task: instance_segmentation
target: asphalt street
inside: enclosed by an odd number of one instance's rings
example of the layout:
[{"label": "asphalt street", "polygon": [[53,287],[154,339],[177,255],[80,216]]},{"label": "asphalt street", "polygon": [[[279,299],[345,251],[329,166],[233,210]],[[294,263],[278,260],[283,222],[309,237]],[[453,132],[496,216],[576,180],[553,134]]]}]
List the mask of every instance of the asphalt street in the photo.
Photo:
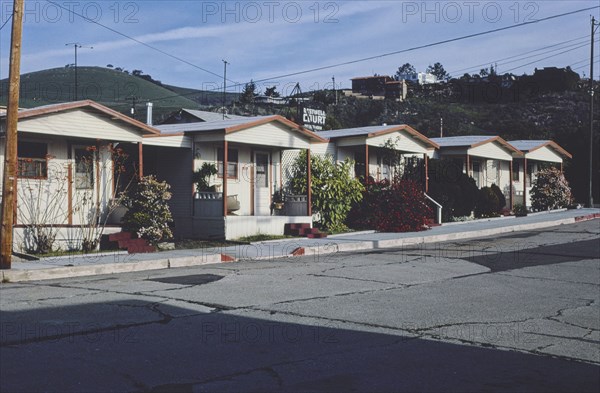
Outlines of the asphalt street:
[{"label": "asphalt street", "polygon": [[0,284],[0,392],[103,392],[340,391],[380,392],[399,391],[501,391],[600,392],[600,219],[536,231],[516,232],[497,237],[422,245],[418,247],[241,262],[176,269],[25,283]]}]

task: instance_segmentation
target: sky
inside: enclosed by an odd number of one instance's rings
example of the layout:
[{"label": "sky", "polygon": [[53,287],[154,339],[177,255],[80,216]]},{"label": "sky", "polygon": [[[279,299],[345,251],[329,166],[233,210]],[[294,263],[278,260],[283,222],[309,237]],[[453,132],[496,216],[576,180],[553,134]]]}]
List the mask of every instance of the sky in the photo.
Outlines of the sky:
[{"label": "sky", "polygon": [[[590,40],[590,17],[600,19],[599,8],[466,39],[414,50],[407,49],[532,21],[590,7],[599,7],[598,1],[502,1],[314,1],[208,1],[150,0],[138,1],[26,0],[21,67],[22,73],[63,66],[74,62],[74,48],[65,44],[77,42],[84,46],[78,50],[78,65],[83,66],[113,66],[131,70],[138,69],[167,84],[207,90],[223,88],[224,59],[227,63],[228,91],[240,91],[243,84],[251,80],[258,81],[258,91],[272,85],[285,95],[299,82],[303,91],[331,88],[333,76],[337,88],[350,88],[352,77],[374,75],[393,75],[399,66],[409,62],[419,71],[438,61],[453,77],[475,72],[497,62],[498,73],[532,74],[535,68],[569,65],[582,76],[589,74]],[[10,19],[0,31],[0,78],[7,78],[11,23]],[[0,0],[0,27],[12,13],[12,1]],[[600,46],[595,47],[595,78],[600,74]],[[348,62],[344,65],[308,72],[303,72]],[[353,61],[376,56],[366,61]],[[402,51],[382,57],[377,56]]]}]

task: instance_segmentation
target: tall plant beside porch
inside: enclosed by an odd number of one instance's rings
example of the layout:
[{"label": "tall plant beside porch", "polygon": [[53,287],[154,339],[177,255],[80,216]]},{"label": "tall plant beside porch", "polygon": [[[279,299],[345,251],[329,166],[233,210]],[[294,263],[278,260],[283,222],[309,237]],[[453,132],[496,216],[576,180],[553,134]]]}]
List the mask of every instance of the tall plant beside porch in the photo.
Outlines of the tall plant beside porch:
[{"label": "tall plant beside porch", "polygon": [[[332,157],[328,155],[324,157],[316,155],[311,155],[311,175],[312,206],[313,212],[321,215],[318,223],[321,227],[331,231],[346,230],[345,220],[353,204],[359,202],[362,197],[363,186],[358,179],[353,178],[351,174],[354,162],[348,159],[341,163],[335,163]],[[307,151],[302,151],[295,160],[293,174],[289,184],[292,194],[307,195]]]}]

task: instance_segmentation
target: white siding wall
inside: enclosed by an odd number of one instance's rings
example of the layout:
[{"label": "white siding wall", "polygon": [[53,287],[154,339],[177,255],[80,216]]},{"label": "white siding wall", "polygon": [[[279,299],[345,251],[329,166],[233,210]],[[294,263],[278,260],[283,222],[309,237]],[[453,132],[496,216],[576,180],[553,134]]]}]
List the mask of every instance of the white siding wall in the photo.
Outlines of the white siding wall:
[{"label": "white siding wall", "polygon": [[120,122],[113,121],[98,114],[81,109],[71,111],[63,112],[20,120],[18,128],[20,132],[28,132],[49,135],[53,135],[65,137],[81,137],[113,141],[123,141],[138,142],[142,140],[140,131],[133,127]]},{"label": "white siding wall", "polygon": [[286,126],[274,123],[270,123],[260,125],[243,130],[227,134],[226,138],[228,141],[241,143],[276,147],[287,148],[305,149],[309,148],[309,142],[307,137],[296,131],[291,130]]},{"label": "white siding wall", "polygon": [[[57,234],[55,245],[59,248],[67,249],[80,247],[81,241],[81,229],[76,226],[86,226],[94,217],[94,213],[99,196],[100,208],[99,215],[102,223],[106,217],[108,204],[113,195],[113,176],[111,155],[106,146],[101,146],[99,153],[99,161],[94,163],[94,181],[93,188],[86,190],[76,190],[73,184],[68,183],[68,166],[72,163],[74,172],[74,159],[68,159],[68,143],[61,139],[45,137],[22,137],[21,141],[46,142],[48,154],[53,157],[48,161],[48,179],[37,179],[19,178],[17,182],[17,208],[16,225],[20,226],[37,224],[42,225],[68,225],[69,221],[68,202],[69,187],[72,189],[72,222],[73,228],[57,229],[52,230]],[[15,248],[22,251],[34,248],[28,230],[22,228],[15,231]],[[96,141],[89,141],[81,146],[91,146]],[[0,159],[4,163],[4,155],[2,151]],[[97,178],[99,168],[99,187]],[[88,233],[92,234],[89,228]]]},{"label": "white siding wall", "polygon": [[319,155],[323,155],[323,156],[328,154],[334,158],[334,160],[337,159],[337,152],[336,154],[337,147],[335,143],[333,142],[329,142],[325,143],[311,143],[310,148],[312,154]]},{"label": "white siding wall", "polygon": [[415,153],[427,153],[427,149],[426,145],[415,138],[410,134],[404,131],[399,131],[393,133],[372,137],[367,140],[367,143],[371,146],[375,146],[380,147],[384,145],[390,139],[394,142],[396,149],[404,152]]},{"label": "white siding wall", "polygon": [[488,143],[469,149],[468,152],[469,155],[474,156],[485,158],[491,158],[501,160],[512,161],[512,153],[508,151],[496,142],[491,142],[493,143]]},{"label": "white siding wall", "polygon": [[562,157],[558,154],[552,149],[547,146],[545,146],[532,152],[526,154],[526,157],[529,159],[548,162],[558,163],[562,163]]}]

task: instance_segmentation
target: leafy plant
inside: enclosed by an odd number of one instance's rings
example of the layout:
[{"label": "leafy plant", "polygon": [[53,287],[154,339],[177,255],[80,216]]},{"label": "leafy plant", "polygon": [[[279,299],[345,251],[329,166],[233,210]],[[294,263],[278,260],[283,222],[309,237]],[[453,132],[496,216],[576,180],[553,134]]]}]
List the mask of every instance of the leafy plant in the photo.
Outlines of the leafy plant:
[{"label": "leafy plant", "polygon": [[573,200],[571,189],[563,174],[560,170],[551,167],[538,171],[531,190],[531,198],[532,208],[539,211],[567,207]]},{"label": "leafy plant", "polygon": [[205,192],[210,191],[209,181],[210,183],[210,177],[216,175],[218,172],[216,165],[212,163],[205,162],[198,171],[193,174],[193,180],[196,185],[196,192]]},{"label": "leafy plant", "polygon": [[500,209],[499,205],[500,203],[498,197],[491,187],[484,187],[479,190],[479,194],[477,200],[474,213],[476,218],[497,217]]},{"label": "leafy plant", "polygon": [[[353,203],[360,201],[364,187],[359,180],[351,176],[354,161],[348,159],[340,163],[335,163],[330,155],[323,157],[312,154],[311,158],[312,188],[312,207],[314,213],[320,213],[319,226],[332,231],[340,231],[346,228],[345,221]],[[303,195],[307,194],[307,156],[305,150],[298,155],[294,164],[290,186],[292,193]]]},{"label": "leafy plant", "polygon": [[136,233],[139,238],[143,238],[153,244],[172,238],[172,232],[168,225],[173,222],[168,202],[171,198],[170,185],[165,182],[158,182],[154,176],[150,175],[142,178],[137,184],[131,195],[125,199],[125,204],[129,209],[123,219],[123,230]]},{"label": "leafy plant", "polygon": [[471,215],[476,203],[479,191],[475,183],[474,179],[463,173],[461,165],[449,159],[435,159],[429,161],[429,190],[428,194],[435,200],[443,206],[442,217],[444,222],[452,221],[452,217],[462,217]]}]

